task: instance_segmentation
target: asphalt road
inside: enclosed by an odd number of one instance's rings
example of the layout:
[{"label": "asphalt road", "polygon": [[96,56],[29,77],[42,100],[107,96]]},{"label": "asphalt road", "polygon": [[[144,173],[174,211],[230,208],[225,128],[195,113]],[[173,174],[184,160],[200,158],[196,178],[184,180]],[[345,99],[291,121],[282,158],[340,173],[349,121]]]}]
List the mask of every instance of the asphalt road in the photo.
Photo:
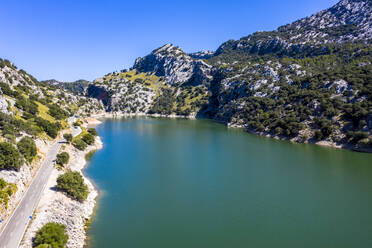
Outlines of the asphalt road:
[{"label": "asphalt road", "polygon": [[72,136],[75,137],[81,133],[82,131],[82,130],[80,126],[73,126],[73,123],[77,121],[79,119],[75,116],[71,117],[68,120],[68,122],[71,128],[72,132]]},{"label": "asphalt road", "polygon": [[72,130],[72,136],[75,137],[79,135],[82,131],[82,130],[78,125],[77,127],[73,127],[71,128]]},{"label": "asphalt road", "polygon": [[64,141],[59,141],[54,144],[50,149],[43,163],[28,189],[25,193],[21,201],[18,205],[12,216],[9,218],[7,223],[0,235],[0,248],[17,248],[22,239],[27,226],[34,211],[38,204],[45,187],[53,169],[53,162],[56,158],[56,156],[60,149]]}]

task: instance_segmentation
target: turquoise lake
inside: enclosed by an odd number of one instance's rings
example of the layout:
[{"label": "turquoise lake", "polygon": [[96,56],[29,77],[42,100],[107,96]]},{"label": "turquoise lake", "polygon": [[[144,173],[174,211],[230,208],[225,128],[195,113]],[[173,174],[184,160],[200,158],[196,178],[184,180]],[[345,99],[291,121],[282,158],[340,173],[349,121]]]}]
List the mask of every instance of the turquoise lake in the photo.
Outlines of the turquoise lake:
[{"label": "turquoise lake", "polygon": [[194,248],[277,247],[290,248],[307,247],[372,248],[372,155],[311,145],[290,143],[252,135],[238,129],[231,129],[208,120],[134,118],[118,120],[109,119],[96,128],[104,143],[104,148],[96,152],[84,173],[99,187],[100,195],[91,227],[88,232],[90,248]]}]

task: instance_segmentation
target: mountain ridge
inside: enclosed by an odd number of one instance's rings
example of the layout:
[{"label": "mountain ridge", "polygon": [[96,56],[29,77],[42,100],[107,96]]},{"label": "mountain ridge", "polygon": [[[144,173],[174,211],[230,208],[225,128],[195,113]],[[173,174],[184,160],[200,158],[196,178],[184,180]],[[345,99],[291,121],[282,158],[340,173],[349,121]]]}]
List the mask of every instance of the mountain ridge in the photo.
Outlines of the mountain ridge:
[{"label": "mountain ridge", "polygon": [[[370,0],[342,0],[332,7],[269,32],[257,32],[237,40],[227,41],[214,51],[203,51],[195,53],[186,53],[180,48],[171,44],[167,44],[154,50],[150,54],[136,60],[132,68],[118,72],[111,73],[100,79],[94,81],[89,87],[91,95],[104,100],[107,111],[129,114],[133,113],[206,117],[234,126],[238,126],[255,133],[298,142],[325,143],[362,150],[371,146],[372,113],[371,108],[372,91],[371,86],[371,60],[372,14]],[[110,96],[115,96],[113,101]]]},{"label": "mountain ridge", "polygon": [[153,114],[165,116],[176,116],[208,118],[233,126],[241,127],[253,133],[297,142],[318,143],[372,152],[372,48],[371,44],[372,30],[372,5],[370,0],[342,0],[332,7],[278,28],[273,31],[257,32],[236,40],[230,40],[222,44],[214,51],[202,51],[194,53],[186,53],[179,47],[168,44],[153,50],[150,54],[136,59],[132,68],[110,73],[91,82],[79,81],[65,84],[51,80],[43,83],[58,87],[78,95],[97,99],[102,105],[106,112],[117,114]]}]

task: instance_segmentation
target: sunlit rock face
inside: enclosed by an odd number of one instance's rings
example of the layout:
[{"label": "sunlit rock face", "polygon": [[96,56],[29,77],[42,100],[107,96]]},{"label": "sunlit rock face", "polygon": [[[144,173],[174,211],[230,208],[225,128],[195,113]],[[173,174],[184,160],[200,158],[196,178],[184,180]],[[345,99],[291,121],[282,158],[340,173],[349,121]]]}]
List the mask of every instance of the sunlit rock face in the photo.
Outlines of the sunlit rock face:
[{"label": "sunlit rock face", "polygon": [[138,58],[135,62],[133,68],[140,72],[148,72],[153,73],[157,76],[164,77],[165,82],[171,85],[178,84],[186,84],[193,85],[208,84],[212,78],[211,71],[213,67],[200,59],[196,59],[185,53],[178,47],[174,46],[171,44],[167,44],[155,50],[150,54],[142,58]]}]

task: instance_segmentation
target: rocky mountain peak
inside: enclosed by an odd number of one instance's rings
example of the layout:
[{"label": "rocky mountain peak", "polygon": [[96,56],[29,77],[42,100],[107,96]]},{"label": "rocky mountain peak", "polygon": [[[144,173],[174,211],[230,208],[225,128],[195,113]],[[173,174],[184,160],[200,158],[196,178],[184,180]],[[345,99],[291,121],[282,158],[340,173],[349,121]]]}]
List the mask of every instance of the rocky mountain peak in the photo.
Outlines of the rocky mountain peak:
[{"label": "rocky mountain peak", "polygon": [[200,59],[196,59],[186,53],[178,47],[171,44],[167,44],[157,49],[145,57],[136,59],[133,69],[135,69],[140,72],[149,72],[160,77],[164,77],[166,83],[171,85],[178,84],[187,84],[192,85],[205,84],[209,83],[212,78],[211,73],[211,69],[212,67]]},{"label": "rocky mountain peak", "polygon": [[176,55],[185,55],[184,51],[180,48],[169,43],[159,48],[154,50],[152,53],[154,54],[171,55],[169,54]]}]

